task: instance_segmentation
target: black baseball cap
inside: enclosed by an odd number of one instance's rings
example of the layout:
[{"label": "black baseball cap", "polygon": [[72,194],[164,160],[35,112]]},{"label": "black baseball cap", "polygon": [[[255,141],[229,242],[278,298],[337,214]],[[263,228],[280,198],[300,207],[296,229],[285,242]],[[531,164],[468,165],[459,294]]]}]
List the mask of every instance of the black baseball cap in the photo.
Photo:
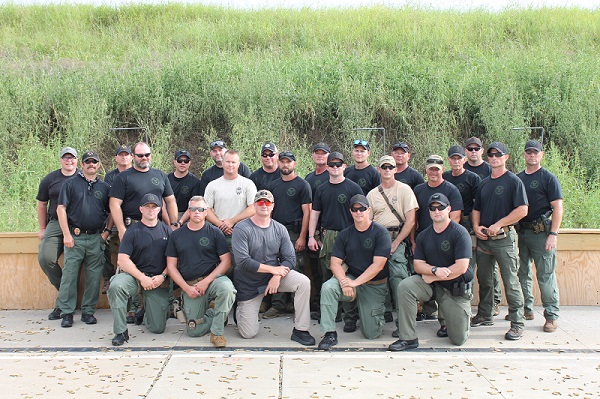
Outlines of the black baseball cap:
[{"label": "black baseball cap", "polygon": [[156,195],[151,193],[149,193],[144,195],[140,204],[140,206],[143,206],[152,203],[150,204],[155,204],[156,206],[161,207],[162,205],[162,199]]},{"label": "black baseball cap", "polygon": [[471,138],[467,139],[464,145],[465,148],[472,144],[475,144],[481,147],[483,147],[482,141],[479,138],[475,137],[469,137]]},{"label": "black baseball cap", "polygon": [[343,154],[342,154],[339,152],[331,152],[328,156],[327,160],[328,164],[331,160],[338,159],[345,163]]},{"label": "black baseball cap", "polygon": [[93,159],[97,161],[100,161],[98,154],[96,152],[89,150],[84,153],[82,160],[84,162],[88,159]]},{"label": "black baseball cap", "polygon": [[212,142],[211,142],[209,146],[211,151],[213,149],[216,147],[218,147],[222,148],[227,149],[227,147],[223,140],[216,140]]},{"label": "black baseball cap", "polygon": [[313,152],[315,152],[319,150],[325,151],[325,152],[329,153],[331,152],[330,147],[326,144],[321,142],[316,144],[313,147]]},{"label": "black baseball cap", "polygon": [[440,193],[435,193],[430,196],[428,201],[428,205],[430,205],[437,202],[438,203],[447,207],[448,206],[450,205],[450,201],[448,199],[444,194]]},{"label": "black baseball cap", "polygon": [[129,154],[130,155],[132,155],[132,152],[131,147],[124,144],[123,144],[116,148],[115,152],[115,156],[119,155],[121,152],[125,152]]},{"label": "black baseball cap", "polygon": [[189,158],[190,160],[192,159],[190,154],[187,150],[183,149],[179,149],[181,150],[177,150],[175,153],[174,159],[176,160],[180,158],[181,156],[185,156]]},{"label": "black baseball cap", "polygon": [[353,147],[355,148],[359,146],[365,147],[364,148],[368,151],[370,151],[370,146],[369,142],[365,140],[358,139],[353,141]]},{"label": "black baseball cap", "polygon": [[535,140],[530,140],[526,143],[524,151],[525,150],[526,151],[530,149],[534,149],[541,153],[542,149],[542,145],[539,141]]},{"label": "black baseball cap", "polygon": [[392,148],[392,151],[394,151],[398,149],[402,149],[403,150],[407,153],[410,152],[410,148],[409,145],[403,142],[399,142],[399,143],[394,144]]},{"label": "black baseball cap", "polygon": [[507,147],[501,142],[494,142],[490,144],[487,150],[487,153],[489,153],[491,149],[496,149],[496,150],[504,155],[509,154]]},{"label": "black baseball cap", "polygon": [[350,200],[350,207],[351,207],[355,204],[359,204],[365,207],[369,207],[369,203],[367,198],[362,194],[355,194]]},{"label": "black baseball cap", "polygon": [[296,161],[295,155],[290,151],[284,151],[279,154],[279,158],[280,160],[284,158],[288,159],[292,161]]},{"label": "black baseball cap", "polygon": [[270,142],[268,142],[264,144],[261,149],[261,155],[264,151],[268,150],[272,152],[273,153],[278,153],[277,148],[275,144]]},{"label": "black baseball cap", "polygon": [[460,155],[458,156],[464,157],[466,156],[465,152],[464,147],[463,147],[459,145],[453,145],[448,151],[448,157],[450,158],[455,155]]}]

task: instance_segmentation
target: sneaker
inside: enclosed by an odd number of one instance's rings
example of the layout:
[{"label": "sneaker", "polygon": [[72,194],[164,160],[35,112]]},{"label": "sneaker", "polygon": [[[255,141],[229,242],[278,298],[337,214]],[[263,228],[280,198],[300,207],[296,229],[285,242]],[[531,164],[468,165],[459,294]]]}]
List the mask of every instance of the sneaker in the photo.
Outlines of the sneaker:
[{"label": "sneaker", "polygon": [[328,350],[332,348],[330,347],[337,345],[338,342],[337,337],[337,332],[333,331],[335,332],[326,332],[325,335],[319,344],[318,347],[319,350]]},{"label": "sneaker", "polygon": [[128,332],[126,329],[123,333],[117,334],[115,336],[112,340],[112,345],[115,346],[120,346],[124,344],[124,342],[128,342],[129,338]]},{"label": "sneaker", "polygon": [[134,324],[136,320],[134,312],[128,312],[126,316],[126,323],[129,324]]},{"label": "sneaker", "polygon": [[428,315],[422,312],[418,312],[416,316],[416,321],[432,320],[436,320],[438,316],[434,315]]},{"label": "sneaker", "polygon": [[493,316],[495,316],[499,315],[500,311],[499,304],[495,304],[494,307]]},{"label": "sneaker", "polygon": [[72,327],[73,325],[73,314],[65,314],[62,318],[61,327],[66,328]]},{"label": "sneaker", "polygon": [[390,311],[386,311],[384,314],[384,318],[385,322],[392,322],[394,321],[392,312]]},{"label": "sneaker", "polygon": [[315,345],[316,342],[314,338],[308,331],[304,331],[298,330],[294,328],[291,336],[291,340],[295,341],[305,346],[310,346]]},{"label": "sneaker", "polygon": [[[527,320],[534,320],[534,313],[525,313],[524,315],[524,319]],[[505,317],[505,320],[509,321],[510,320],[509,315],[508,313]]]},{"label": "sneaker", "polygon": [[106,295],[110,287],[110,279],[108,278],[107,277],[104,281],[102,290],[102,294]]},{"label": "sneaker", "polygon": [[447,326],[444,325],[443,324],[437,332],[436,335],[441,338],[448,337]]},{"label": "sneaker", "polygon": [[269,311],[270,305],[268,303],[263,301],[264,302],[261,302],[259,309],[259,313],[265,313],[268,309]]},{"label": "sneaker", "polygon": [[90,314],[82,314],[81,319],[82,322],[89,325],[96,324],[97,322],[97,320],[94,315]]},{"label": "sneaker", "polygon": [[546,321],[543,327],[543,331],[549,333],[555,332],[558,326],[557,320],[552,320],[546,319]]},{"label": "sneaker", "polygon": [[225,347],[227,342],[223,335],[214,335],[211,331],[210,337],[210,341],[216,349],[217,348],[221,348]]},{"label": "sneaker", "polygon": [[478,314],[472,318],[471,321],[471,327],[484,326],[490,326],[494,324],[493,316],[492,318],[488,318]]},{"label": "sneaker", "polygon": [[349,321],[345,322],[343,329],[344,332],[349,333],[355,332],[357,328],[356,321],[350,320],[352,321]]},{"label": "sneaker", "polygon": [[295,311],[294,304],[290,302],[286,304],[285,314],[286,313],[292,314],[296,312]]},{"label": "sneaker", "polygon": [[270,307],[267,311],[263,313],[262,318],[265,319],[270,319],[285,315],[285,313],[283,312],[281,312],[274,307]]},{"label": "sneaker", "polygon": [[61,312],[60,308],[54,308],[54,309],[48,316],[48,320],[57,320],[61,319]]},{"label": "sneaker", "polygon": [[400,339],[393,343],[388,346],[388,350],[393,351],[401,351],[409,349],[414,349],[418,348],[419,343],[418,342],[418,338],[416,338],[412,340],[404,340]]},{"label": "sneaker", "polygon": [[519,340],[524,334],[524,330],[522,327],[516,326],[512,326],[509,330],[505,335],[505,339],[510,340]]}]

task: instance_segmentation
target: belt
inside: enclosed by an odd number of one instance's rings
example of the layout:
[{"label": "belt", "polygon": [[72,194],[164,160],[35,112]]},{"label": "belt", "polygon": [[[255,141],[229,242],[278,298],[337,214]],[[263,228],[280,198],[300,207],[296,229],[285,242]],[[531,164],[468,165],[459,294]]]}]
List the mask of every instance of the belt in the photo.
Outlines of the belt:
[{"label": "belt", "polygon": [[125,217],[124,220],[124,224],[125,226],[129,226],[139,222],[139,220],[130,218],[131,217]]},{"label": "belt", "polygon": [[201,277],[195,278],[190,280],[186,280],[186,283],[191,286],[192,286],[206,278],[208,276],[203,276]]},{"label": "belt", "polygon": [[83,230],[78,227],[73,226],[69,226],[69,229],[72,234],[76,236],[83,235],[81,234],[90,235],[97,234],[102,232],[102,229],[84,230]]},{"label": "belt", "polygon": [[372,280],[365,283],[365,284],[370,285],[379,285],[384,284],[388,282],[388,278],[387,277],[379,280]]},{"label": "belt", "polygon": [[321,231],[322,236],[325,236],[328,231],[335,232],[340,232],[337,230],[322,228]]},{"label": "belt", "polygon": [[531,222],[519,222],[519,224],[520,228],[525,229],[532,229],[533,231],[533,223]]},{"label": "belt", "polygon": [[386,229],[391,232],[395,232],[400,231],[400,227],[396,226],[397,227],[387,227]]}]

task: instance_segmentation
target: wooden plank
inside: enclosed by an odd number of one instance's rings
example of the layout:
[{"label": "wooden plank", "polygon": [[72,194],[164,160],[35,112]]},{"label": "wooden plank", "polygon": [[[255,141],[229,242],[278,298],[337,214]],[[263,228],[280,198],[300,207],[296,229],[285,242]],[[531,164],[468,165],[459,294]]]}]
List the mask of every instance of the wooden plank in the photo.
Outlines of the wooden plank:
[{"label": "wooden plank", "polygon": [[0,233],[0,255],[7,254],[37,254],[40,241],[37,236],[37,233]]}]

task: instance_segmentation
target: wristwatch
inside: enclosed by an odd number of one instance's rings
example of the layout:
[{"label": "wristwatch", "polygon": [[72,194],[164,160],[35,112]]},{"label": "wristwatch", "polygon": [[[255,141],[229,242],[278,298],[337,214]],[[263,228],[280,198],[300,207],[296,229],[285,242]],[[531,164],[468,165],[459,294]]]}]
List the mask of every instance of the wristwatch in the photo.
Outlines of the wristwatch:
[{"label": "wristwatch", "polygon": [[432,267],[431,269],[431,273],[434,275],[436,275],[436,270],[437,272],[438,267]]},{"label": "wristwatch", "polygon": [[167,274],[166,273],[162,273],[161,275],[165,281],[167,278]]},{"label": "wristwatch", "polygon": [[550,230],[549,235],[558,236],[558,232],[555,232],[551,231]]},{"label": "wristwatch", "polygon": [[111,230],[112,229],[110,229],[106,227],[106,228],[103,229],[103,234],[105,232],[109,232],[110,234]]},{"label": "wristwatch", "polygon": [[181,225],[182,224],[178,221],[176,222],[171,222],[170,225],[173,226],[180,227]]}]

